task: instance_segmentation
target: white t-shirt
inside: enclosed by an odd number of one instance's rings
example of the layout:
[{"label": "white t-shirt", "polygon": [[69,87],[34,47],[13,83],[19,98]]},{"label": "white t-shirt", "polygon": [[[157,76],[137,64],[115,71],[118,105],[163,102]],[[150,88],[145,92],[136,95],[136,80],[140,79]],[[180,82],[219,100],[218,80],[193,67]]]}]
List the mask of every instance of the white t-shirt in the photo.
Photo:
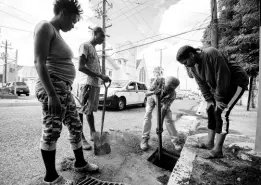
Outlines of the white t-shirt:
[{"label": "white t-shirt", "polygon": [[[79,56],[85,55],[85,56],[87,60],[86,65],[88,69],[92,71],[97,73],[101,73],[101,69],[98,55],[97,54],[96,50],[90,42],[86,42],[82,44],[81,43],[79,50]],[[83,84],[88,84],[93,86],[100,87],[101,83],[101,79],[97,77],[95,77],[89,76],[83,73],[81,77],[79,78],[81,79],[80,82],[86,82]],[[85,78],[87,79],[84,79]]]}]

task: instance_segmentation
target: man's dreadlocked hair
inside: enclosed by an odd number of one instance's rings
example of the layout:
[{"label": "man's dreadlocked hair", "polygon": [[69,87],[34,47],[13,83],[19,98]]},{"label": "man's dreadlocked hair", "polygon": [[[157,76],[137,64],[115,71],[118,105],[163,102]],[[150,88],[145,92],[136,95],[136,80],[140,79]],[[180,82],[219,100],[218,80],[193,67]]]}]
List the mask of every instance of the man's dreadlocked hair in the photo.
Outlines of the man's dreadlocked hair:
[{"label": "man's dreadlocked hair", "polygon": [[176,57],[176,60],[179,61],[181,61],[185,59],[189,58],[189,53],[198,53],[196,52],[201,50],[198,48],[193,48],[192,46],[186,45],[182,47],[178,50]]},{"label": "man's dreadlocked hair", "polygon": [[57,15],[63,10],[65,10],[69,13],[67,14],[76,15],[80,16],[83,12],[83,9],[82,11],[80,4],[79,5],[78,0],[55,0],[54,2],[54,6],[53,11],[55,15]]}]

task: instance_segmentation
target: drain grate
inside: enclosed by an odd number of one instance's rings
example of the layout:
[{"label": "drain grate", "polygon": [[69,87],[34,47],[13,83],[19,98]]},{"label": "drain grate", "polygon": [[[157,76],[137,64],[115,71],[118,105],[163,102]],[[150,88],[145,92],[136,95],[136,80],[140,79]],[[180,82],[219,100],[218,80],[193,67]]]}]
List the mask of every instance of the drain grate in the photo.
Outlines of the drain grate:
[{"label": "drain grate", "polygon": [[128,185],[126,184],[113,182],[103,181],[97,179],[93,177],[88,177],[81,182],[76,185]]}]

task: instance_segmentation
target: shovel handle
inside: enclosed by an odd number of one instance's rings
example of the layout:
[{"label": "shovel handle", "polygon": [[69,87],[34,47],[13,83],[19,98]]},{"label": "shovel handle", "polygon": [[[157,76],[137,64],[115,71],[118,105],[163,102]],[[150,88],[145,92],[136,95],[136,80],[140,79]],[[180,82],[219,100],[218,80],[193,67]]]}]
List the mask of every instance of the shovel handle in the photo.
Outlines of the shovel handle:
[{"label": "shovel handle", "polygon": [[107,82],[104,82],[105,91],[104,96],[103,108],[102,115],[101,129],[101,133],[100,138],[102,136],[104,124],[105,112],[106,105],[107,93],[108,89],[111,84],[111,81]]},{"label": "shovel handle", "polygon": [[104,84],[105,89],[109,87],[110,87],[111,83],[111,81],[106,82],[102,83]]}]

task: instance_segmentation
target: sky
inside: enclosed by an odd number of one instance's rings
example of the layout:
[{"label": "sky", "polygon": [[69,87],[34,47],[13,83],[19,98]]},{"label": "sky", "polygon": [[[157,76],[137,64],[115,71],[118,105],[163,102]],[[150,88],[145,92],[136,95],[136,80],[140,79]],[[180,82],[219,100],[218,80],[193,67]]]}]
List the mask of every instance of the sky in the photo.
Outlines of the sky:
[{"label": "sky", "polygon": [[[131,41],[135,46],[148,43],[156,40],[161,39],[197,28],[202,28],[206,27],[210,20],[210,0],[108,0],[107,9],[107,25],[113,25],[106,29],[107,39],[106,43],[108,48],[113,48],[112,53],[119,51],[118,47]],[[35,25],[42,20],[50,20],[53,16],[53,0],[0,0],[0,26],[1,30],[0,37],[1,42],[7,39],[11,44],[9,52],[11,56],[17,48],[18,50],[18,64],[33,66],[33,33]],[[185,34],[141,47],[137,47],[138,58],[144,58],[146,62],[148,72],[151,76],[154,67],[159,66],[160,62],[160,54],[159,49],[162,49],[162,66],[164,69],[164,76],[174,75],[178,76],[181,80],[186,80],[188,87],[194,84],[193,80],[188,79],[183,67],[175,59],[177,50],[183,45],[188,44],[197,47],[202,46],[201,41],[204,29]],[[81,43],[91,38],[91,30],[87,27],[102,26],[102,20],[95,17],[96,14],[95,9],[102,6],[101,0],[79,0],[84,12],[81,21],[77,23],[72,31],[61,34],[70,46],[77,58],[78,48]],[[112,4],[112,8],[110,8],[109,4]],[[129,48],[127,44],[124,48]],[[1,53],[3,48],[0,48]]]}]

